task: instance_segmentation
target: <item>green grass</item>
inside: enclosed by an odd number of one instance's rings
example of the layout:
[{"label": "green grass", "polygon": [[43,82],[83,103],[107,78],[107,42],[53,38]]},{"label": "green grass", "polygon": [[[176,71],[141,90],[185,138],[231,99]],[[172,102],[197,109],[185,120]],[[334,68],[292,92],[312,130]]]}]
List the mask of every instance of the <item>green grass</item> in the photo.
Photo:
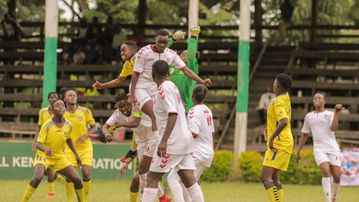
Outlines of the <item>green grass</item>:
[{"label": "green grass", "polygon": [[[202,188],[204,192],[206,202],[265,202],[267,201],[265,192],[261,184],[251,184],[234,182],[234,183],[226,182],[228,183],[203,183]],[[113,180],[98,180],[93,182],[92,190],[90,194],[90,201],[97,202],[129,202],[129,187],[130,181],[122,180],[117,181]],[[285,195],[286,202],[319,202],[324,201],[322,190],[320,186],[290,185],[284,185]],[[28,181],[10,181],[0,180],[1,200],[3,202],[8,202],[19,201]],[[342,187],[339,195],[338,202],[359,202],[359,195],[356,191],[359,189],[356,187]],[[37,189],[30,201],[37,202],[48,201],[46,198],[47,188],[45,180]],[[65,191],[65,187],[59,184],[55,184],[55,190],[56,198],[50,201],[55,202],[66,201]]]}]

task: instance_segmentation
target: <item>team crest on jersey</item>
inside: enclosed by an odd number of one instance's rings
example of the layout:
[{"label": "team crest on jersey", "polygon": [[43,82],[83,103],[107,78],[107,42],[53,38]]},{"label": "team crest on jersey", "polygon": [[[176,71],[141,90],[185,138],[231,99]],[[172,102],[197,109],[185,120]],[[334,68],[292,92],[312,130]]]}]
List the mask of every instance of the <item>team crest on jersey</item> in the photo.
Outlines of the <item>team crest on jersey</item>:
[{"label": "team crest on jersey", "polygon": [[79,122],[82,122],[83,121],[83,117],[82,116],[78,116],[76,117]]}]

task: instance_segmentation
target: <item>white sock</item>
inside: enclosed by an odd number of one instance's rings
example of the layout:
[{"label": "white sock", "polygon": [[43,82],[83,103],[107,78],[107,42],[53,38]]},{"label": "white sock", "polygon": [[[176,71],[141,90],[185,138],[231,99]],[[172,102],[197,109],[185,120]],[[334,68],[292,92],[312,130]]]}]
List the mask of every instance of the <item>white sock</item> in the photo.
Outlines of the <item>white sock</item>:
[{"label": "white sock", "polygon": [[201,188],[198,183],[196,183],[187,189],[192,199],[192,202],[204,202],[204,198],[203,193],[201,189]]},{"label": "white sock", "polygon": [[143,194],[142,197],[141,202],[155,202],[158,191],[158,189],[156,188],[144,188]]},{"label": "white sock", "polygon": [[192,202],[192,200],[190,194],[187,189],[181,181],[180,183],[182,187],[184,200],[186,202]]},{"label": "white sock", "polygon": [[162,183],[158,182],[158,191],[157,195],[158,197],[162,197],[164,194],[164,192],[161,186],[161,184]]},{"label": "white sock", "polygon": [[167,178],[167,182],[171,191],[173,196],[173,200],[176,202],[185,202],[183,195],[183,190],[181,185],[180,178],[175,170],[172,169],[168,175]]},{"label": "white sock", "polygon": [[326,200],[327,202],[331,202],[331,196],[332,198],[331,191],[331,178],[329,177],[322,177],[322,186]]},{"label": "white sock", "polygon": [[332,185],[332,198],[337,198],[338,192],[339,192],[340,184],[334,183]]},{"label": "white sock", "polygon": [[147,174],[141,174],[140,176],[139,174],[140,182],[140,187],[139,187],[141,192],[143,192],[143,191],[146,186]]}]

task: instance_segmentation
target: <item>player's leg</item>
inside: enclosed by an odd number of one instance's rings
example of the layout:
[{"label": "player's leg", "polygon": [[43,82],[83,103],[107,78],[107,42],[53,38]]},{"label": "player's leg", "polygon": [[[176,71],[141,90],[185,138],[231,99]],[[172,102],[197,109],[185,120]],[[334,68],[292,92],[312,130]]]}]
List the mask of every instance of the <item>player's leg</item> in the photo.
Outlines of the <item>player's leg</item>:
[{"label": "player's leg", "polygon": [[66,177],[69,181],[73,183],[78,201],[82,201],[81,202],[85,201],[84,198],[84,190],[82,182],[80,176],[72,165],[70,165],[58,171],[58,173],[60,173]]},{"label": "player's leg", "polygon": [[273,175],[272,178],[275,185],[277,189],[279,198],[279,201],[282,202],[284,201],[284,193],[282,185],[280,181],[280,176],[281,172],[280,170],[276,170]]},{"label": "player's leg", "polygon": [[260,179],[264,185],[264,187],[266,191],[270,202],[280,202],[278,191],[276,186],[273,180],[273,176],[277,169],[263,165],[261,173]]},{"label": "player's leg", "polygon": [[185,191],[182,189],[181,180],[179,176],[175,170],[173,168],[168,175],[167,178],[167,182],[169,186],[173,196],[174,201],[177,202],[185,202],[183,191]]},{"label": "player's leg", "polygon": [[185,155],[184,155],[181,161],[177,164],[176,169],[179,171],[177,172],[181,179],[181,180],[186,188],[193,202],[203,202],[204,198],[203,193],[200,186],[195,178],[194,174],[194,170],[196,170],[195,162],[191,154],[187,154]]},{"label": "player's leg", "polygon": [[55,181],[60,184],[65,185],[66,183],[65,179],[60,175],[56,172],[54,172],[54,181]]},{"label": "player's leg", "polygon": [[330,164],[330,171],[332,178],[333,182],[332,185],[332,202],[336,202],[336,200],[339,190],[340,186],[341,170],[341,163],[339,159],[339,154],[333,155],[334,154],[329,154]]},{"label": "player's leg", "polygon": [[158,173],[152,172],[150,171],[147,175],[147,180],[146,187],[144,190],[142,198],[142,202],[154,202],[156,198],[158,191],[158,184],[163,175],[163,173]]},{"label": "player's leg", "polygon": [[153,108],[153,103],[152,99],[149,98],[143,105],[141,109],[142,111],[143,112],[149,116],[151,120],[152,126],[152,131],[157,131],[157,125],[155,116]]},{"label": "player's leg", "polygon": [[189,193],[190,197],[191,198],[193,202],[204,202],[204,198],[203,193],[200,186],[195,179],[193,170],[186,170],[182,169],[177,172],[181,179],[181,180]]},{"label": "player's leg", "polygon": [[331,196],[332,198],[331,189],[331,178],[329,162],[323,162],[319,165],[320,171],[321,169],[322,179],[322,186],[325,196],[327,202],[331,202]]},{"label": "player's leg", "polygon": [[90,191],[91,183],[90,173],[91,171],[91,166],[87,165],[82,165],[82,173],[83,179],[84,195],[84,200],[87,201],[88,201]]},{"label": "player's leg", "polygon": [[36,165],[35,168],[34,174],[30,182],[27,186],[25,191],[21,199],[21,202],[25,202],[29,200],[32,195],[35,191],[39,184],[40,184],[43,177],[45,173],[46,169],[44,165],[39,163],[39,164]]},{"label": "player's leg", "polygon": [[136,173],[132,179],[130,187],[130,202],[135,202],[137,201],[137,197],[138,195],[140,182],[139,175]]},{"label": "player's leg", "polygon": [[55,172],[53,172],[49,167],[46,171],[47,175],[48,187],[48,191],[47,198],[51,199],[54,198],[54,186]]},{"label": "player's leg", "polygon": [[314,151],[314,154],[315,160],[321,171],[322,179],[322,188],[327,202],[330,202],[331,200],[331,178],[329,162],[330,162],[328,154],[327,154],[323,152]]}]

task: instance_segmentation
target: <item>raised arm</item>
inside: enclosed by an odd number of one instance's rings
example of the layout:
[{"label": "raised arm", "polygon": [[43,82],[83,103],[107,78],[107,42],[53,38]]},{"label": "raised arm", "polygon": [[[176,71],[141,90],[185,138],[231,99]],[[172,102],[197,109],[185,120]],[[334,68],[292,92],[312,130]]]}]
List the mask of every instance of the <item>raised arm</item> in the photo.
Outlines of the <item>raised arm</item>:
[{"label": "raised arm", "polygon": [[338,129],[339,123],[339,112],[343,109],[343,105],[341,104],[336,104],[333,116],[333,119],[330,127],[331,131],[336,131]]}]

